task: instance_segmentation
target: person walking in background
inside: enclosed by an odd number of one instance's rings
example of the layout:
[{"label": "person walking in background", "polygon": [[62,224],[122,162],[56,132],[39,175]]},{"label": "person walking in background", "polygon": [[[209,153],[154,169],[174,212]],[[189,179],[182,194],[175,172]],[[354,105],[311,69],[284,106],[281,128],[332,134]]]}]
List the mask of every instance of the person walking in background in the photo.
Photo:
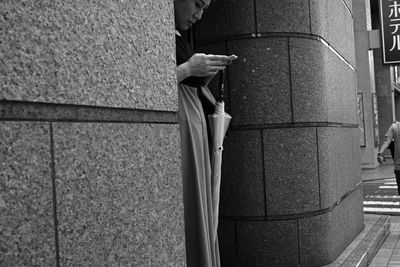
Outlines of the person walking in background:
[{"label": "person walking in background", "polygon": [[395,121],[389,128],[386,134],[385,135],[385,140],[381,146],[381,147],[378,152],[377,157],[379,164],[383,164],[384,160],[383,153],[391,144],[393,139],[393,147],[394,153],[392,154],[394,167],[394,171],[396,179],[396,181],[398,189],[398,193],[400,196],[400,122]]},{"label": "person walking in background", "polygon": [[206,117],[204,113],[209,114],[214,112],[215,99],[206,86],[219,70],[223,70],[231,62],[227,55],[208,55],[201,53],[195,53],[190,45],[181,34],[201,18],[204,11],[210,4],[210,0],[174,0],[176,35],[176,49],[178,92],[178,117],[180,129],[181,144],[184,208],[187,267],[220,267],[218,242],[212,242],[212,227],[213,223],[211,169]]}]

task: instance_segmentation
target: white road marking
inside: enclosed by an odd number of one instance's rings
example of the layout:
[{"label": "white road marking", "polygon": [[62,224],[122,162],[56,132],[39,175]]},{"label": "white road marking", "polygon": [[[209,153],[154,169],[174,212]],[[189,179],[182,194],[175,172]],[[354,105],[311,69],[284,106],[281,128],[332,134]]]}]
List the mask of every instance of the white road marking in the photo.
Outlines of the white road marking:
[{"label": "white road marking", "polygon": [[400,202],[396,202],[382,201],[363,201],[363,204],[366,205],[398,205],[399,207],[400,203]]},{"label": "white road marking", "polygon": [[384,199],[400,199],[400,196],[396,195],[367,195],[366,198]]},{"label": "white road marking", "polygon": [[364,211],[369,212],[393,212],[400,213],[400,208],[380,208],[368,207],[364,207]]}]

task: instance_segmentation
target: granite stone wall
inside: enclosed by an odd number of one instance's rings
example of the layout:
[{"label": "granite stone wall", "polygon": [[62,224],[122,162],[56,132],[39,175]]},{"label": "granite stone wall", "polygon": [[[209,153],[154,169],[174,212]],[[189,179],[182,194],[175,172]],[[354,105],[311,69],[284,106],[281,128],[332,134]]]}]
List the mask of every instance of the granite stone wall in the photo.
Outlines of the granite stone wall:
[{"label": "granite stone wall", "polygon": [[0,45],[0,211],[0,266],[185,266],[185,252],[179,132],[176,115],[177,99],[175,68],[175,46],[172,2],[165,0],[113,1],[0,1],[0,30],[2,38]]},{"label": "granite stone wall", "polygon": [[[233,116],[224,147],[219,236],[222,266],[321,266],[333,262],[363,228],[362,192],[360,170],[360,152],[358,122],[356,107],[356,81],[352,1],[336,0],[234,1],[216,1],[205,13],[195,29],[195,45],[199,52],[219,54],[235,54],[240,58],[228,68],[226,82],[226,97],[228,112]],[[210,85],[215,91],[217,82]]]}]

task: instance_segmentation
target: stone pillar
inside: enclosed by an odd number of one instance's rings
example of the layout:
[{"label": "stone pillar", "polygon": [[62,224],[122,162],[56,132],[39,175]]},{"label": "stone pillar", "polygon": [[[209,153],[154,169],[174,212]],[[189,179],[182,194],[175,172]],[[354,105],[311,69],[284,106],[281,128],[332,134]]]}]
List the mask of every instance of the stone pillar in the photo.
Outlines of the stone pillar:
[{"label": "stone pillar", "polygon": [[355,40],[357,69],[356,73],[357,77],[357,91],[362,100],[360,109],[363,111],[362,117],[365,121],[360,121],[361,137],[362,146],[361,149],[361,157],[362,167],[367,168],[374,168],[378,166],[376,155],[378,148],[375,144],[374,139],[373,104],[372,99],[375,92],[375,77],[373,52],[369,47],[369,38],[368,31],[372,30],[371,14],[370,5],[370,0],[354,0],[353,3]]},{"label": "stone pillar", "polygon": [[360,149],[356,97],[355,61],[352,2],[340,0],[246,1],[217,1],[207,10],[195,31],[197,50],[208,53],[236,54],[239,58],[228,70],[227,91],[228,112],[233,116],[231,126],[225,141],[221,198],[221,217],[219,231],[222,266],[320,266],[333,262],[363,228],[362,191],[360,180]]},{"label": "stone pillar", "polygon": [[0,262],[6,266],[185,266],[182,190],[180,166],[179,131],[176,115],[177,104],[173,2],[166,0],[140,1],[83,1],[1,1],[0,6],[0,28],[2,39],[0,46],[0,160],[0,221],[1,243]]},{"label": "stone pillar", "polygon": [[[375,73],[375,77],[378,106],[379,132],[379,139],[380,145],[385,139],[385,135],[387,131],[390,126],[394,121],[396,119],[394,105],[395,107],[393,82],[394,80],[392,67],[389,65],[384,65],[383,63],[382,50],[374,50]],[[386,151],[388,157],[390,156],[390,152]]]}]

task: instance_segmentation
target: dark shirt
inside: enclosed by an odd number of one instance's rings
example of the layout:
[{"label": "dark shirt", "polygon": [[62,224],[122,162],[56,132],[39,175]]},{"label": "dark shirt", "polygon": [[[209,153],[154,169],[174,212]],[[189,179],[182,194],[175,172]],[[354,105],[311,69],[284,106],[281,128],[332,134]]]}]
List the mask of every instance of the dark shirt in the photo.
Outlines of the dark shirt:
[{"label": "dark shirt", "polygon": [[[205,77],[196,77],[192,76],[183,80],[181,83],[189,86],[197,88],[197,94],[199,98],[202,105],[205,118],[209,115],[214,113],[215,105],[203,94],[202,90],[205,85]],[[194,53],[193,49],[189,43],[185,38],[176,34],[176,56],[177,66],[184,63],[189,60]],[[212,140],[211,135],[208,118],[207,120],[206,118],[208,140]]]}]

